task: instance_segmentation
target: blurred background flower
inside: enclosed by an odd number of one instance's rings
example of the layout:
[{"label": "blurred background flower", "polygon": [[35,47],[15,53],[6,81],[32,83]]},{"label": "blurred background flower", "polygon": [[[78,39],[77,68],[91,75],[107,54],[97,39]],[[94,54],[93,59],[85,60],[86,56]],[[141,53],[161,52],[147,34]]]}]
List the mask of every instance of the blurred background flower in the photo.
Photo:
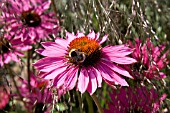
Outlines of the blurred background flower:
[{"label": "blurred background flower", "polygon": [[109,109],[105,109],[105,113],[154,113],[158,111],[160,111],[161,105],[160,103],[166,98],[166,94],[163,94],[161,98],[159,97],[159,93],[154,89],[153,88],[149,90],[144,86],[141,86],[137,87],[131,87],[125,88],[123,87],[117,90],[113,89],[113,90],[110,94],[111,102],[109,102],[108,107],[109,105]]},{"label": "blurred background flower", "polygon": [[[21,79],[18,80],[22,83],[21,84],[19,87],[19,90],[23,99],[24,103],[25,103],[25,107],[27,108],[28,113],[50,113],[51,108],[52,110],[52,105],[55,101],[54,97],[53,99],[52,91],[49,87],[48,89],[49,82],[46,80],[39,79],[39,78],[34,75],[31,74],[31,79],[30,83],[31,85],[29,88],[28,81]],[[20,97],[19,95],[15,95],[13,96],[17,99],[20,99]]]},{"label": "blurred background flower", "polygon": [[165,51],[165,49],[166,45],[161,44],[163,45],[156,46],[151,42],[150,38],[147,38],[146,42],[143,45],[141,41],[141,40],[137,38],[135,42],[137,43],[133,44],[130,40],[129,43],[131,48],[134,48],[134,52],[132,53],[132,57],[136,59],[137,61],[137,63],[133,65],[133,68],[129,69],[129,70],[134,77],[135,79],[139,79],[144,80],[144,78],[153,79],[157,79],[157,80],[165,78],[166,76],[161,70],[166,67],[169,62],[169,59],[167,57],[169,50]]},{"label": "blurred background flower", "polygon": [[32,44],[38,42],[42,39],[50,38],[49,37],[49,33],[50,35],[53,33],[57,33],[59,30],[58,20],[55,18],[55,14],[52,12],[48,12],[51,3],[50,0],[26,0],[28,1],[22,0],[6,0],[5,7],[1,9],[3,10],[1,18],[3,19],[3,22],[6,32],[10,33],[10,35],[14,36],[18,39],[19,38],[26,44]]},{"label": "blurred background flower", "polygon": [[18,62],[20,61],[20,57],[22,57],[25,55],[21,52],[31,49],[31,46],[27,46],[23,45],[24,44],[20,41],[22,40],[16,39],[12,38],[14,37],[8,36],[6,34],[2,34],[1,36],[0,34],[0,67],[1,67],[5,64],[11,63],[9,62],[11,61]]}]

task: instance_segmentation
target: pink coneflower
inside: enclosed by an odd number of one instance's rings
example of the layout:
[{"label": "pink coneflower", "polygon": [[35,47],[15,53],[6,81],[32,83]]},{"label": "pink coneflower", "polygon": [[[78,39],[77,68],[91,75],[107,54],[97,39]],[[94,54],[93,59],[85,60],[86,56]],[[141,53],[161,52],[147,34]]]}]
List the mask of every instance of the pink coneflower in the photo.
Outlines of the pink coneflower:
[{"label": "pink coneflower", "polygon": [[50,6],[50,0],[6,0],[6,6],[5,10],[3,7],[2,18],[4,19],[4,23],[7,31],[10,32],[11,35],[15,35],[15,37],[23,39],[21,40],[30,44],[35,43],[41,39],[49,38],[49,36],[47,35],[58,32],[59,28],[58,24],[58,20],[53,17],[55,17],[54,13],[50,12],[46,13]]},{"label": "pink coneflower", "polygon": [[39,70],[45,74],[41,74],[41,77],[47,79],[53,79],[53,86],[59,87],[64,86],[68,90],[73,89],[77,84],[77,88],[82,94],[87,90],[91,95],[96,91],[97,87],[101,87],[103,79],[107,84],[112,85],[118,84],[124,86],[128,86],[128,84],[125,80],[121,75],[132,78],[130,74],[125,70],[120,65],[131,64],[137,61],[127,56],[132,53],[132,49],[128,48],[126,45],[108,46],[102,48],[101,45],[103,43],[107,40],[108,35],[106,35],[99,41],[99,33],[95,34],[93,31],[86,36],[79,32],[75,37],[73,34],[66,32],[66,40],[64,39],[56,38],[55,42],[43,42],[42,45],[45,49],[36,50],[37,52],[46,58],[41,59],[34,64],[35,68]]},{"label": "pink coneflower", "polygon": [[136,39],[136,43],[134,46],[129,40],[130,46],[130,47],[135,48],[134,52],[132,53],[132,57],[136,59],[138,61],[134,66],[135,69],[134,70],[132,75],[135,75],[134,78],[141,79],[145,77],[149,79],[156,78],[154,79],[158,79],[165,78],[167,76],[162,72],[159,71],[164,68],[168,63],[169,62],[167,58],[168,50],[167,52],[163,54],[164,48],[165,50],[165,45],[155,46],[152,44],[150,39],[149,38],[145,41],[147,42],[143,45],[139,39]]},{"label": "pink coneflower", "polygon": [[3,87],[0,87],[0,110],[4,108],[5,108],[8,103],[10,99],[9,92],[9,90]]},{"label": "pink coneflower", "polygon": [[20,60],[19,56],[20,57],[22,57],[25,55],[21,53],[21,51],[25,51],[31,48],[32,47],[23,45],[19,39],[13,39],[12,37],[0,36],[0,67],[1,67],[5,64],[7,64],[11,62],[9,61],[19,62]]},{"label": "pink coneflower", "polygon": [[154,89],[148,90],[146,87],[142,86],[141,87],[133,88],[129,87],[127,88],[123,88],[123,87],[117,91],[114,89],[112,93],[110,94],[111,100],[112,101],[108,104],[109,108],[110,109],[104,109],[105,113],[156,113],[156,111],[160,111],[161,105],[160,103],[165,99],[166,95],[167,94],[163,94],[161,98],[159,98],[158,94]]},{"label": "pink coneflower", "polygon": [[35,76],[33,75],[30,76],[31,81],[30,84],[31,84],[31,88],[28,87],[28,82],[25,80],[21,80],[21,84],[22,84],[19,88],[19,90],[21,94],[24,99],[25,105],[28,111],[35,113],[50,113],[51,108],[52,110],[52,105],[55,100],[53,100],[52,93],[50,89],[48,88],[47,87],[49,83],[47,80],[42,80],[41,78],[41,80]]}]

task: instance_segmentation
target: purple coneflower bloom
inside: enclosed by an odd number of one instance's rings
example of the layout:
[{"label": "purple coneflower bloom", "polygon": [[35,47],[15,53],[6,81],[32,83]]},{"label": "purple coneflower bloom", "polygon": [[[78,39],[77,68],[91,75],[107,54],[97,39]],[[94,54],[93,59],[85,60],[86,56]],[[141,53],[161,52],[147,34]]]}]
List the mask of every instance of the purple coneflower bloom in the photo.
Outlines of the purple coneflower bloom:
[{"label": "purple coneflower bloom", "polygon": [[154,79],[152,78],[159,79],[164,78],[167,76],[162,72],[159,71],[162,69],[168,64],[169,60],[166,58],[169,51],[166,51],[163,55],[164,48],[165,50],[165,45],[155,46],[152,44],[150,39],[148,38],[144,44],[142,45],[141,41],[138,39],[136,39],[136,43],[134,46],[129,40],[130,46],[131,48],[135,48],[133,54],[132,52],[132,57],[136,59],[138,61],[135,65],[134,63],[134,68],[137,69],[132,72],[135,72],[131,75],[135,75],[134,78],[141,79],[145,77],[149,79]]},{"label": "purple coneflower bloom", "polygon": [[28,85],[28,81],[21,79],[20,80],[22,85],[19,88],[19,90],[21,94],[24,99],[25,105],[27,109],[27,110],[32,111],[35,113],[50,113],[51,108],[52,110],[52,105],[55,100],[53,100],[53,96],[51,91],[48,87],[49,83],[47,80],[40,79],[35,76],[31,74],[30,79],[30,83],[31,87],[29,89]]},{"label": "purple coneflower bloom", "polygon": [[146,87],[142,86],[134,88],[129,87],[127,88],[125,88],[123,87],[118,90],[120,91],[116,91],[115,88],[111,94],[110,93],[111,101],[108,105],[109,107],[109,109],[104,109],[105,113],[156,113],[156,111],[160,111],[161,105],[160,103],[166,98],[166,94],[163,94],[161,98],[159,98],[158,93],[153,89],[148,90]]},{"label": "purple coneflower bloom", "polygon": [[22,57],[25,55],[21,53],[21,51],[25,51],[31,48],[32,47],[28,46],[23,45],[23,44],[20,39],[14,39],[11,37],[7,36],[3,35],[5,36],[0,36],[0,67],[1,67],[5,64],[11,63],[9,62],[12,61],[19,62],[20,60],[19,56],[20,57]]},{"label": "purple coneflower bloom", "polygon": [[6,0],[6,8],[3,8],[2,17],[0,17],[4,19],[4,23],[6,28],[6,31],[10,32],[11,35],[15,35],[15,37],[20,38],[22,38],[20,39],[28,44],[30,44],[35,43],[41,39],[49,38],[49,34],[55,33],[59,31],[58,20],[54,18],[55,16],[55,14],[51,12],[46,13],[50,6],[50,0]]},{"label": "purple coneflower bloom", "polygon": [[124,69],[120,66],[122,65],[135,63],[136,60],[127,56],[132,53],[132,49],[128,48],[126,45],[108,46],[102,48],[101,45],[103,43],[107,40],[108,35],[106,35],[99,41],[99,33],[95,34],[94,32],[89,33],[86,37],[83,33],[78,32],[76,36],[72,34],[67,32],[66,35],[66,39],[56,38],[55,42],[43,42],[42,45],[45,49],[40,49],[36,51],[46,58],[41,59],[34,64],[35,68],[43,72],[40,77],[47,79],[53,79],[53,85],[57,87],[64,86],[68,90],[73,89],[76,85],[78,90],[83,93],[87,90],[91,95],[96,91],[97,87],[101,87],[103,80],[110,85],[118,84],[124,86],[128,86],[128,84],[125,80],[121,75],[131,78],[133,77]]}]

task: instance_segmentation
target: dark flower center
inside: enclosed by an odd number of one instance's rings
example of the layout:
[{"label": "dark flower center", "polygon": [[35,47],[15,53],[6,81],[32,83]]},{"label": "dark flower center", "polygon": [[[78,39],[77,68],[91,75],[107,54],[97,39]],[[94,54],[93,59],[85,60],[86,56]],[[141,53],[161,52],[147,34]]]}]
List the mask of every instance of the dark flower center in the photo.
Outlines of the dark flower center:
[{"label": "dark flower center", "polygon": [[70,43],[68,48],[69,56],[68,54],[69,62],[70,62],[76,65],[87,66],[92,66],[98,62],[100,58],[101,54],[101,49],[100,44],[95,40],[87,38],[89,37],[84,36],[84,37],[77,38],[75,39],[71,42]]},{"label": "dark flower center", "polygon": [[44,113],[47,109],[47,107],[42,103],[37,103],[35,107],[35,112],[33,113]]},{"label": "dark flower center", "polygon": [[30,27],[36,27],[40,25],[41,23],[41,19],[39,15],[35,12],[31,11],[25,11],[23,12],[22,12],[21,16],[21,20],[23,23],[24,24],[28,25]]},{"label": "dark flower center", "polygon": [[11,48],[9,41],[4,38],[0,38],[0,54],[9,52],[10,50],[10,46]]}]

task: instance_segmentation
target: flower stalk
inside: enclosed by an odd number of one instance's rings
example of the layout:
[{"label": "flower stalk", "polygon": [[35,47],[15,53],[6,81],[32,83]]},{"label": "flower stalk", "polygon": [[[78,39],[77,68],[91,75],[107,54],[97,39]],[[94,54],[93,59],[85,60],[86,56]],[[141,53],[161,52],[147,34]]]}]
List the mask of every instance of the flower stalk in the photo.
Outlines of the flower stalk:
[{"label": "flower stalk", "polygon": [[83,113],[82,104],[83,104],[80,93],[78,91],[77,93],[78,99],[80,111],[80,113]]},{"label": "flower stalk", "polygon": [[20,92],[16,82],[14,78],[15,77],[11,69],[8,64],[5,64],[5,68],[7,69],[9,74],[11,77],[15,87],[18,95],[19,95],[19,96],[22,101],[23,98]]},{"label": "flower stalk", "polygon": [[100,104],[100,101],[99,103],[97,96],[96,98],[96,94],[94,94],[90,96],[93,98],[93,99],[98,109],[99,113],[104,113],[104,112]]},{"label": "flower stalk", "polygon": [[30,56],[31,52],[30,49],[27,53],[27,69],[28,81],[28,85],[29,91],[31,91],[30,78]]}]

